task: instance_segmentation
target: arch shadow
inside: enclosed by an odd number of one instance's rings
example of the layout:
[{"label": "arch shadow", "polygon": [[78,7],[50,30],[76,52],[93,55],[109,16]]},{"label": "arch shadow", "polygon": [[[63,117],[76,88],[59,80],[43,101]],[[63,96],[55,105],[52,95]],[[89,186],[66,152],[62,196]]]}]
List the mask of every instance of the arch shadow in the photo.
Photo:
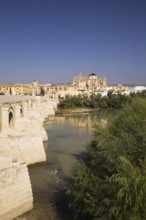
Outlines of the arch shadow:
[{"label": "arch shadow", "polygon": [[8,112],[8,116],[9,128],[14,128],[14,111],[12,107],[11,107]]}]

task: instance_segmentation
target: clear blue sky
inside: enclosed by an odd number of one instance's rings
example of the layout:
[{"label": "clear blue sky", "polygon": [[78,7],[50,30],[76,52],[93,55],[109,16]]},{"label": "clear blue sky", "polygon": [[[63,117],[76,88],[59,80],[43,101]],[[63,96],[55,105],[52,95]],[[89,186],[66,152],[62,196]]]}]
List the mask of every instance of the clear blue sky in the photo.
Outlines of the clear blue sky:
[{"label": "clear blue sky", "polygon": [[106,76],[108,84],[115,83],[129,83],[146,84],[146,0],[0,0],[0,83],[30,83],[34,80],[38,80],[41,84],[51,80],[52,83],[67,82],[71,82],[74,75],[78,75],[81,70],[86,75],[94,72],[100,77]]}]

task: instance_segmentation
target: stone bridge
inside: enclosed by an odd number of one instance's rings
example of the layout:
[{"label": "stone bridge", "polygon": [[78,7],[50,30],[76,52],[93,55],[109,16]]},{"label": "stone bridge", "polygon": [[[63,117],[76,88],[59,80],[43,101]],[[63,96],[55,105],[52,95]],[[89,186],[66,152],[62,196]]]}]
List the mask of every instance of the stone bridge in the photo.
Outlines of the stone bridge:
[{"label": "stone bridge", "polygon": [[32,164],[39,162],[45,161],[46,157],[44,149],[43,142],[48,139],[47,134],[43,126],[43,121],[47,116],[56,114],[53,109],[57,107],[57,100],[53,100],[46,97],[26,96],[0,96],[0,205],[1,203],[0,212],[0,220],[11,220],[29,210],[33,208],[33,198],[30,180],[27,165]]},{"label": "stone bridge", "polygon": [[32,109],[36,110],[37,100],[37,99],[31,97],[15,96],[1,96],[0,99],[0,131],[2,131],[9,128],[15,128],[16,120],[20,118],[20,117],[25,118],[29,117],[28,116],[28,111]]}]

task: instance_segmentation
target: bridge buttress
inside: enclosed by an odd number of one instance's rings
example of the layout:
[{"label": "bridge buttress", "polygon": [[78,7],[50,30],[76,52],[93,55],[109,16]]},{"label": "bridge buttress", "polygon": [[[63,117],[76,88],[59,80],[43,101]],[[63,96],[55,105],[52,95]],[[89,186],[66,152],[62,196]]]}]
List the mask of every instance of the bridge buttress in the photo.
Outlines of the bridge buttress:
[{"label": "bridge buttress", "polygon": [[23,102],[21,103],[22,107],[22,117],[27,118],[28,116],[28,109],[27,102]]},{"label": "bridge buttress", "polygon": [[0,106],[0,131],[2,131],[6,129],[8,129],[9,125],[8,110],[8,108],[3,106]]}]

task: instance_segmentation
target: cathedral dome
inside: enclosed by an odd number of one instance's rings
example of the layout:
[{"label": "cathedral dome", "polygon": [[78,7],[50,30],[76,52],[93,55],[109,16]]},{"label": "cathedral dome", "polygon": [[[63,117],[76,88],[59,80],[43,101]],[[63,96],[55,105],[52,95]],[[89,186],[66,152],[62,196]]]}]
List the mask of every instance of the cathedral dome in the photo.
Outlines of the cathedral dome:
[{"label": "cathedral dome", "polygon": [[96,74],[94,73],[92,73],[88,76],[96,76]]}]

